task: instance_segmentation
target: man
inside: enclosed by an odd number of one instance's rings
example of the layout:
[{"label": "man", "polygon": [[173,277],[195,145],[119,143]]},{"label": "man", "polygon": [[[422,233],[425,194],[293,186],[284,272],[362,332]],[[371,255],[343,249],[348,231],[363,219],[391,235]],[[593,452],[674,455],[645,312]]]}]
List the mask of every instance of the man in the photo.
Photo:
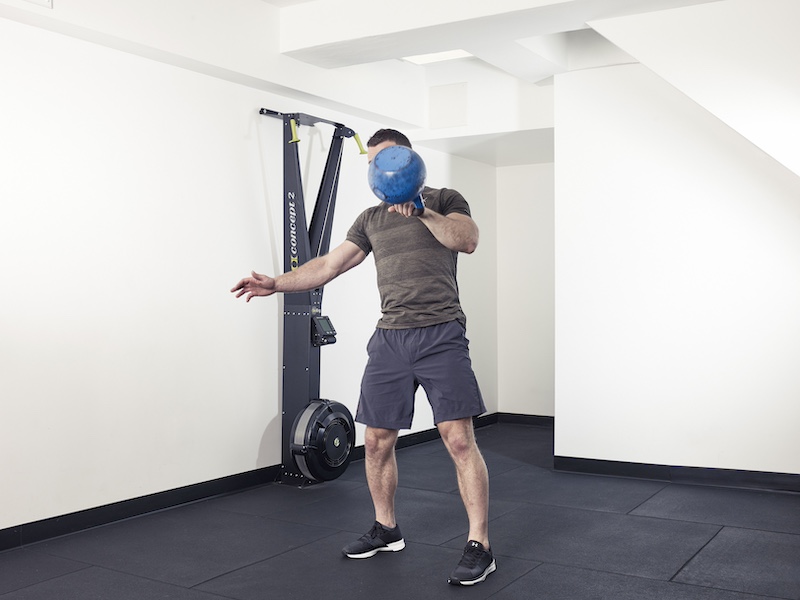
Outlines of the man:
[{"label": "man", "polygon": [[[414,216],[414,203],[374,206],[365,210],[351,227],[344,242],[324,256],[313,259],[296,270],[273,278],[253,272],[251,277],[243,278],[231,291],[241,297],[268,296],[277,292],[307,291],[318,288],[361,263],[371,251],[374,255],[383,314],[367,347],[369,355],[362,382],[360,399],[355,419],[365,425],[365,473],[375,509],[375,523],[370,531],[342,550],[348,558],[368,558],[382,551],[400,551],[406,546],[395,518],[394,499],[398,481],[395,447],[400,429],[411,428],[415,389],[422,384],[433,410],[435,424],[455,465],[459,487],[469,520],[468,542],[461,560],[447,581],[455,585],[471,585],[482,581],[497,568],[488,540],[488,470],[474,438],[472,418],[486,411],[471,364],[465,332],[465,316],[460,307],[456,277],[457,253],[473,253],[480,237],[465,200],[455,190],[424,188],[423,193],[425,207],[422,213]],[[407,137],[394,129],[379,129],[367,143],[369,162],[383,149],[393,145],[412,146]]]}]

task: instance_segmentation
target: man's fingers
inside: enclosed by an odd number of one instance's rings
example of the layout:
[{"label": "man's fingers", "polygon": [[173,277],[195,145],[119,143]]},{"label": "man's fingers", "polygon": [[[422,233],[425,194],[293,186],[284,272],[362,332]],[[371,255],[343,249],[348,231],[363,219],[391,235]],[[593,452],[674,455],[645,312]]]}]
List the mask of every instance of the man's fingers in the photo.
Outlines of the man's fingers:
[{"label": "man's fingers", "polygon": [[413,202],[409,203],[390,205],[388,209],[389,212],[395,212],[405,217],[408,217],[412,216],[412,213],[415,206]]},{"label": "man's fingers", "polygon": [[244,278],[237,283],[230,291],[236,294],[236,298],[242,297],[243,295],[248,294],[245,301],[249,302],[254,296],[267,296],[275,293],[274,285],[274,281],[268,276],[252,271],[252,276]]},{"label": "man's fingers", "polygon": [[232,293],[237,292],[235,297],[238,298],[245,294],[258,284],[258,282],[253,280],[253,278],[248,277],[241,280],[230,290]]},{"label": "man's fingers", "polygon": [[252,271],[252,276],[241,279],[230,291],[235,292],[239,291],[236,297],[238,298],[250,288],[265,282],[268,278],[264,275]]}]

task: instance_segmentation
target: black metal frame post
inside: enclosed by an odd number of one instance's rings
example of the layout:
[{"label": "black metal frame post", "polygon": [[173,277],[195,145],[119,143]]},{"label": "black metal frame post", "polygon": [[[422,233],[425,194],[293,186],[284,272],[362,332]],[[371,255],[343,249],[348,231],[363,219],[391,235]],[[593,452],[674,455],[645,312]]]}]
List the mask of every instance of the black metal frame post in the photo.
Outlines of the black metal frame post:
[{"label": "black metal frame post", "polygon": [[[284,272],[291,272],[316,257],[326,254],[329,250],[344,138],[354,136],[362,153],[365,153],[357,133],[341,124],[302,113],[282,113],[262,108],[260,114],[281,119],[283,123],[284,223]],[[323,287],[306,292],[284,294],[282,444],[282,466],[281,480],[304,484],[312,482],[298,468],[292,450],[292,431],[295,419],[313,400],[320,398],[320,345],[335,342],[335,336],[315,337],[314,318],[322,318],[322,305]],[[312,126],[321,122],[335,127],[309,229],[306,224],[306,215],[299,156],[297,126]]]}]

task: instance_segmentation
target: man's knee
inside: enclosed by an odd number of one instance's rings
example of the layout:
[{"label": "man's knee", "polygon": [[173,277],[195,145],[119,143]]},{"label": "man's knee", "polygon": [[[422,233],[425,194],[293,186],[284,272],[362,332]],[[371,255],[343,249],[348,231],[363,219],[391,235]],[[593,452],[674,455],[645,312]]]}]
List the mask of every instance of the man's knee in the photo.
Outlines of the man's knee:
[{"label": "man's knee", "polygon": [[391,455],[394,450],[398,435],[398,431],[370,427],[366,427],[364,442],[365,448],[365,453],[368,457],[381,459]]},{"label": "man's knee", "polygon": [[443,422],[438,425],[438,429],[446,447],[453,458],[457,460],[468,456],[477,451],[477,446],[474,435],[472,420],[468,418],[455,421]]}]

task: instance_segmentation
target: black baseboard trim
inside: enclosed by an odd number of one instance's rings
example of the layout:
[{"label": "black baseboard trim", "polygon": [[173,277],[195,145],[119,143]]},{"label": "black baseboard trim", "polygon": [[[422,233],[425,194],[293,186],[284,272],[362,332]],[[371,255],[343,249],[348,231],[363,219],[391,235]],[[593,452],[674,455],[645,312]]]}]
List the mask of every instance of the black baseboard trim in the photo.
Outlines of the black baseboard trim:
[{"label": "black baseboard trim", "polygon": [[554,456],[554,468],[558,471],[637,478],[685,484],[769,490],[800,493],[800,475],[782,473],[746,471],[727,469],[671,466],[663,465]]},{"label": "black baseboard trim", "polygon": [[547,428],[553,431],[554,427],[554,417],[550,416],[539,416],[510,413],[496,413],[497,418],[496,422],[520,424],[531,426]]},{"label": "black baseboard trim", "polygon": [[6,550],[126,519],[196,501],[241,490],[275,481],[280,473],[280,466],[271,466],[260,469],[132,499],[0,530],[0,551]]}]

